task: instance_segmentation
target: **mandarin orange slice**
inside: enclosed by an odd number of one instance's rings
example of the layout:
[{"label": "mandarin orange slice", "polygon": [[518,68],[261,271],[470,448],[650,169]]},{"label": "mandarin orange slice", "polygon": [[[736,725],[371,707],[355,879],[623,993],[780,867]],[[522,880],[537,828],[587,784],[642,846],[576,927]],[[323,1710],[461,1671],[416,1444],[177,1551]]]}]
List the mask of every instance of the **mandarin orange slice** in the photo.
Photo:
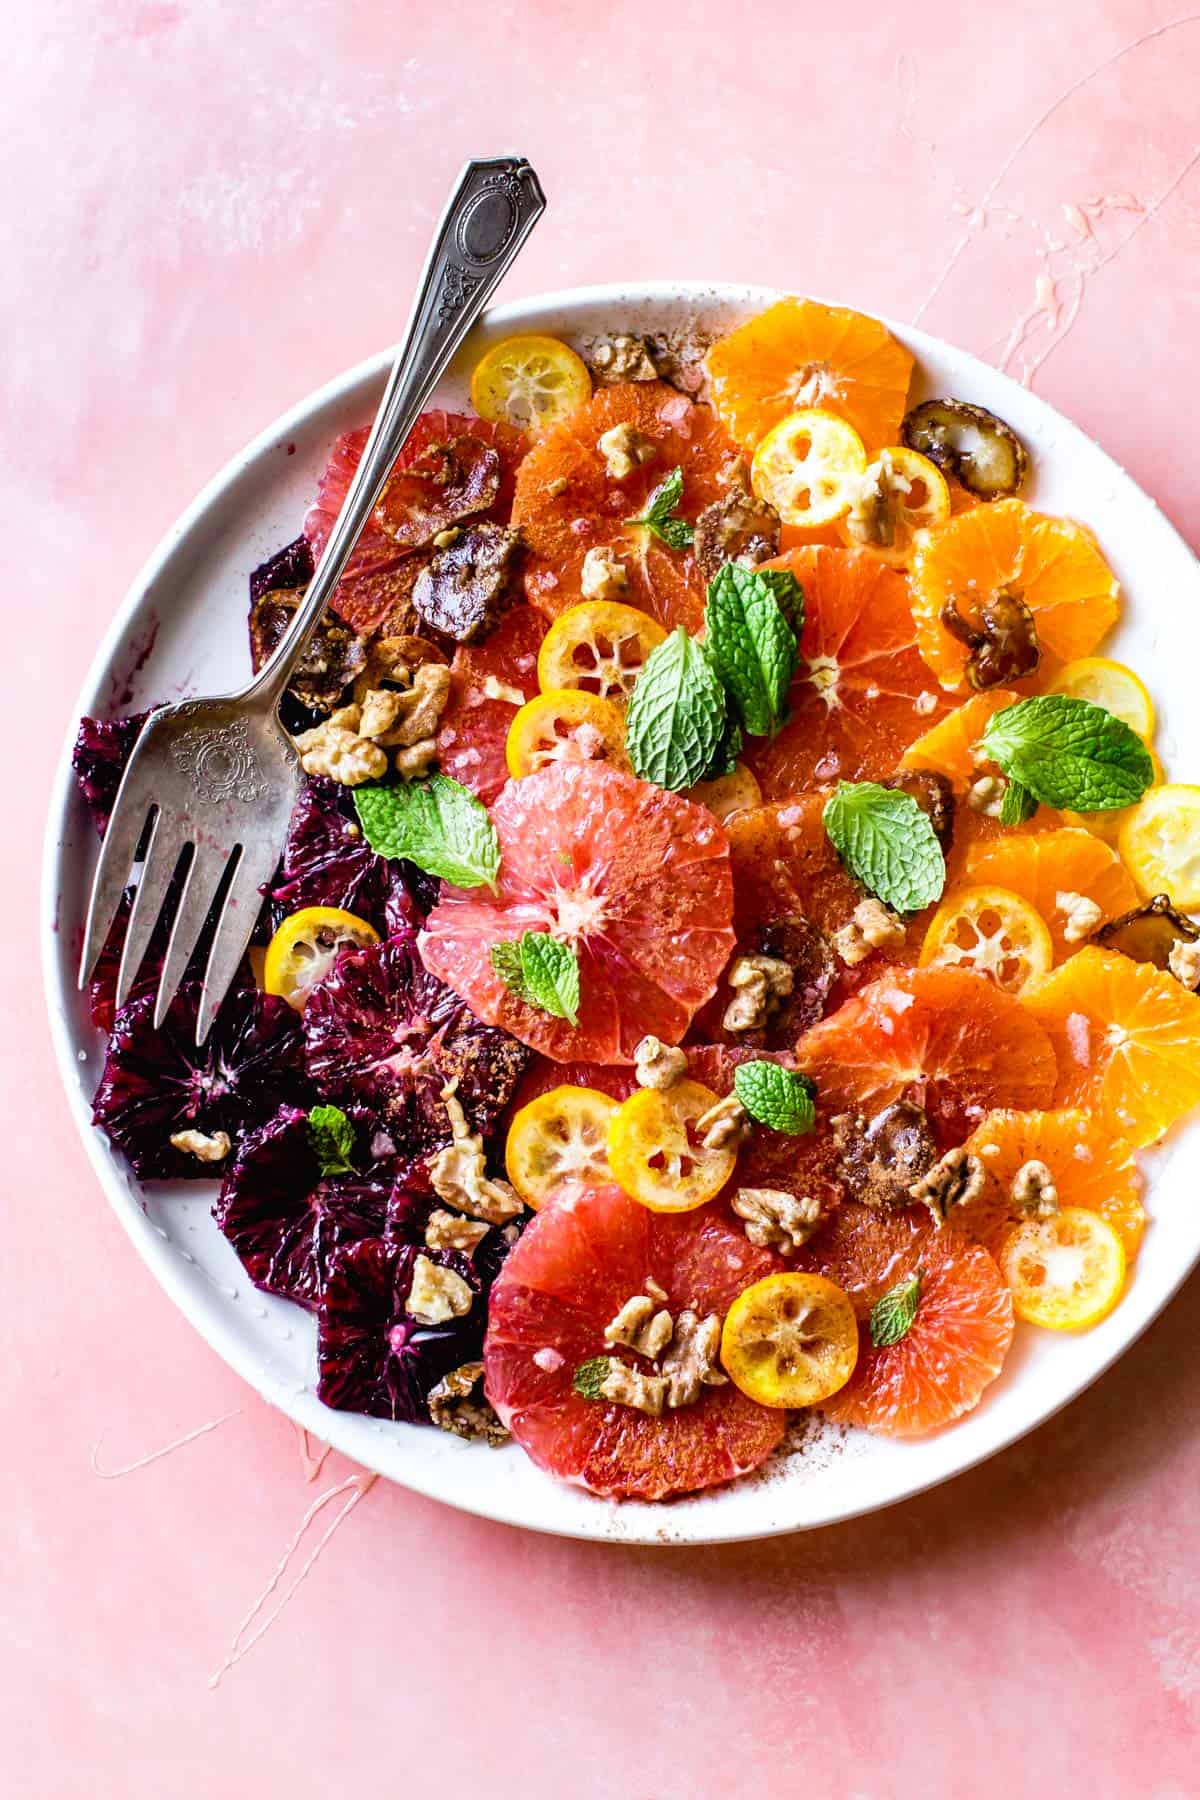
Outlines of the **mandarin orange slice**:
[{"label": "mandarin orange slice", "polygon": [[1115,622],[1119,611],[1117,582],[1089,529],[1072,520],[1040,514],[1017,500],[1003,500],[962,513],[918,542],[912,565],[913,607],[921,653],[941,683],[948,688],[966,687],[969,650],[942,622],[944,609],[952,606],[969,625],[980,626],[980,607],[1003,596],[1023,602],[1032,614],[1043,659],[1038,675],[1045,676],[1048,660],[1055,665],[1090,654]]},{"label": "mandarin orange slice", "polygon": [[752,744],[744,754],[768,799],[781,799],[817,783],[888,778],[894,771],[900,754],[924,728],[936,721],[950,706],[919,654],[904,576],[863,551],[815,547],[792,551],[763,566],[788,570],[796,577],[805,595],[805,623],[800,645],[801,659],[787,700],[791,717],[775,739]]},{"label": "mandarin orange slice", "polygon": [[995,713],[1017,702],[1022,696],[1014,690],[998,688],[972,696],[912,741],[900,759],[901,768],[931,770],[945,775],[959,792],[964,792],[979,772],[973,758],[973,751]]},{"label": "mandarin orange slice", "polygon": [[709,352],[706,361],[716,410],[733,437],[751,449],[774,426],[797,409],[820,407],[838,414],[852,425],[870,450],[897,442],[913,365],[912,354],[878,321],[864,314],[807,299],[785,298],[719,341]]},{"label": "mandarin orange slice", "polygon": [[1136,885],[1114,850],[1101,839],[1081,828],[1062,827],[1026,835],[1009,831],[972,845],[966,853],[966,876],[969,881],[1002,886],[1024,897],[1041,915],[1049,929],[1057,961],[1074,953],[1080,940],[1068,934],[1073,930],[1071,906],[1063,897],[1074,895],[1095,903],[1101,913],[1089,930],[1133,908],[1139,902]]},{"label": "mandarin orange slice", "polygon": [[[623,569],[626,586],[603,597],[642,609],[668,628],[680,623],[693,630],[702,622],[706,585],[690,548],[675,551],[646,529],[626,522],[644,515],[649,496],[677,466],[683,471],[682,493],[676,511],[690,522],[722,492],[721,477],[732,461],[735,450],[714,414],[661,382],[621,383],[601,389],[565,423],[545,432],[527,453],[518,471],[512,521],[521,527],[526,541],[525,582],[528,599],[551,618],[582,602],[581,575],[589,549],[605,550]],[[653,447],[653,455],[621,479],[612,478],[599,439],[617,426],[627,426]]]},{"label": "mandarin orange slice", "polygon": [[991,1109],[1045,1107],[1051,1103],[1056,1077],[1054,1050],[1046,1030],[1021,1003],[985,976],[961,969],[933,966],[890,970],[808,1031],[796,1048],[796,1066],[815,1079],[819,1104],[825,1112],[854,1111],[871,1114],[904,1097],[924,1107],[943,1142],[959,1142]]},{"label": "mandarin orange slice", "polygon": [[968,1231],[996,1255],[1021,1213],[1012,1189],[1020,1172],[1031,1162],[1043,1163],[1051,1173],[1061,1207],[1083,1208],[1099,1213],[1118,1234],[1131,1261],[1136,1255],[1147,1220],[1140,1200],[1143,1184],[1132,1145],[1095,1117],[1077,1109],[1022,1112],[1003,1110],[988,1114],[964,1146],[981,1160],[988,1181],[981,1196],[953,1214],[955,1226]]},{"label": "mandarin orange slice", "polygon": [[[893,1436],[918,1436],[937,1430],[974,1408],[1003,1366],[1014,1332],[1012,1299],[989,1252],[950,1230],[935,1231],[927,1215],[908,1210],[886,1213],[847,1202],[796,1260],[799,1265],[824,1275],[846,1291],[859,1318],[859,1358],[847,1384],[820,1404],[822,1412],[831,1419]],[[919,1272],[921,1282],[915,1317],[903,1338],[882,1348],[872,1342],[869,1321],[872,1307],[886,1293]]]},{"label": "mandarin orange slice", "polygon": [[1148,964],[1134,962],[1118,953],[1087,946],[1029,989],[1022,1002],[1051,1036],[1059,1066],[1053,1104],[1092,1110],[1107,1129],[1139,1147],[1153,1143],[1200,1101],[1200,997],[1184,988],[1175,977]]}]

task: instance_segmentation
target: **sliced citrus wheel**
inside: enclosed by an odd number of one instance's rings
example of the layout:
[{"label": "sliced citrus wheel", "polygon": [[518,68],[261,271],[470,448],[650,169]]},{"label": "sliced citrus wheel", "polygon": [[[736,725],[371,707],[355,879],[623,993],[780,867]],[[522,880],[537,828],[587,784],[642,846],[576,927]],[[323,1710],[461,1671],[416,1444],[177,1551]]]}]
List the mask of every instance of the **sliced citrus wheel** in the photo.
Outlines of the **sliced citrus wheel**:
[{"label": "sliced citrus wheel", "polygon": [[[949,608],[970,630],[985,631],[984,607],[1026,608],[1032,617],[1038,651],[1057,662],[1066,662],[1089,654],[1115,622],[1119,611],[1117,582],[1089,529],[1071,520],[1040,514],[1015,500],[1002,500],[960,515],[920,539],[913,561],[913,610],[922,654],[941,683],[951,688],[967,686],[970,648],[943,623]],[[1032,672],[1018,664],[1017,673]],[[1002,673],[1000,683],[1012,685]]]},{"label": "sliced citrus wheel", "polygon": [[1143,896],[1166,892],[1182,911],[1200,907],[1200,785],[1167,784],[1151,788],[1126,815],[1118,837],[1120,852]]},{"label": "sliced citrus wheel", "polygon": [[626,702],[649,655],[667,636],[662,626],[645,612],[618,602],[590,601],[571,607],[554,620],[544,638],[538,658],[538,682],[543,691],[576,688],[616,703]]},{"label": "sliced citrus wheel", "polygon": [[[697,1008],[713,991],[734,944],[728,846],[724,831],[704,808],[602,763],[557,764],[505,787],[490,812],[502,855],[495,890],[444,887],[419,942],[426,966],[466,1000],[478,1018],[502,1025],[522,1041],[560,1060],[631,1061],[640,1038],[651,1032],[667,1043],[679,1042]],[[582,991],[577,1028],[512,995],[492,965],[490,952],[497,943],[528,931],[547,932],[576,949]]]},{"label": "sliced citrus wheel", "polygon": [[1003,1110],[988,1114],[966,1142],[966,1150],[979,1158],[987,1178],[983,1193],[954,1215],[955,1224],[980,1240],[995,1255],[1022,1211],[1021,1175],[1033,1163],[1050,1172],[1056,1205],[1093,1211],[1101,1215],[1121,1238],[1128,1260],[1135,1258],[1147,1220],[1140,1200],[1143,1184],[1133,1147],[1096,1118],[1076,1109],[1022,1112]]},{"label": "sliced citrus wheel", "polygon": [[584,1086],[561,1085],[520,1107],[513,1116],[505,1143],[505,1163],[508,1179],[527,1204],[536,1209],[569,1182],[593,1185],[613,1180],[606,1155],[609,1124],[619,1104],[607,1094]]},{"label": "sliced citrus wheel", "polygon": [[490,347],[476,365],[471,378],[471,403],[481,418],[526,430],[541,430],[569,419],[591,396],[591,379],[586,365],[577,353],[559,339],[537,334],[522,334],[504,339]]},{"label": "sliced citrus wheel", "polygon": [[935,464],[918,452],[902,446],[887,447],[870,463],[852,498],[848,511],[838,522],[839,532],[849,547],[866,550],[890,566],[903,567],[911,557],[917,532],[941,525],[951,516],[951,497],[945,477]]},{"label": "sliced citrus wheel", "polygon": [[900,760],[901,767],[916,770],[929,770],[945,775],[961,795],[979,774],[974,753],[992,717],[998,712],[1016,703],[1022,696],[1015,690],[998,688],[974,696],[955,707],[909,743]]},{"label": "sliced citrus wheel", "polygon": [[524,604],[512,607],[490,635],[477,644],[459,646],[453,658],[450,695],[442,716],[438,737],[438,760],[441,771],[469,788],[487,805],[494,800],[509,777],[505,751],[509,729],[518,709],[537,692],[536,660],[545,629],[545,618],[536,608]]},{"label": "sliced citrus wheel", "polygon": [[744,763],[737,762],[729,774],[715,777],[697,784],[688,791],[688,799],[706,807],[720,822],[725,823],[735,815],[761,805],[762,795],[756,778]]},{"label": "sliced citrus wheel", "polygon": [[1007,993],[1018,994],[1028,981],[1048,972],[1053,960],[1053,948],[1049,930],[1039,912],[1018,894],[1000,886],[974,885],[950,890],[929,924],[920,950],[920,966],[931,965],[964,968],[988,976]]},{"label": "sliced citrus wheel", "polygon": [[1088,1329],[1107,1316],[1118,1303],[1125,1283],[1126,1259],[1121,1241],[1114,1229],[1097,1213],[1080,1208],[1064,1208],[1046,1220],[1029,1219],[1015,1227],[1002,1244],[999,1258],[1001,1270],[1012,1292],[1014,1311],[1022,1321],[1060,1331]]},{"label": "sliced citrus wheel", "polygon": [[1094,1110],[1108,1129],[1140,1147],[1153,1143],[1200,1101],[1200,999],[1172,976],[1147,963],[1137,963],[1115,951],[1085,947],[1027,991],[1022,1001],[1049,1033],[1059,1062],[1054,1105]]},{"label": "sliced citrus wheel", "polygon": [[720,340],[709,352],[706,361],[715,407],[733,437],[751,448],[780,420],[798,408],[822,407],[845,418],[871,448],[897,441],[914,359],[880,322],[866,315],[806,299],[785,298]]},{"label": "sliced citrus wheel", "polygon": [[1101,910],[1081,935],[1137,905],[1136,887],[1115,852],[1104,842],[1082,828],[1062,827],[1030,834],[1007,831],[969,847],[964,870],[969,881],[1002,886],[1023,897],[1040,914],[1048,926],[1056,960],[1069,955],[1078,947],[1079,937],[1073,935],[1091,914],[1079,915],[1073,907],[1073,899],[1082,898]]},{"label": "sliced citrus wheel", "polygon": [[[532,447],[518,471],[512,521],[522,528],[526,544],[525,579],[528,598],[552,619],[580,603],[583,566],[589,550],[598,549],[621,566],[628,591],[619,597],[669,627],[680,624],[695,630],[702,622],[706,585],[690,548],[675,551],[651,532],[628,521],[642,517],[651,493],[677,467],[684,479],[676,513],[691,522],[722,493],[721,479],[733,456],[733,447],[712,412],[659,382],[617,384],[599,389],[569,422],[545,432]],[[623,425],[654,453],[623,479],[612,479],[599,440]]]},{"label": "sliced citrus wheel", "polygon": [[900,574],[860,551],[815,547],[790,552],[764,566],[789,570],[804,590],[805,614],[798,669],[788,697],[790,717],[774,741],[754,745],[744,754],[768,799],[781,799],[818,783],[889,777],[906,745],[948,709],[949,702],[933,680],[918,651],[906,583]]},{"label": "sliced citrus wheel", "polygon": [[541,1209],[507,1259],[490,1294],[484,1354],[487,1396],[520,1445],[541,1468],[600,1494],[654,1500],[723,1483],[759,1465],[780,1442],[785,1416],[748,1399],[733,1383],[702,1387],[699,1401],[652,1417],[628,1406],[584,1398],[573,1385],[579,1366],[610,1350],[603,1332],[629,1299],[657,1281],[673,1319],[685,1308],[722,1318],[741,1290],[781,1266],[770,1251],[755,1248],[715,1207],[680,1215],[653,1214],[613,1186],[582,1190]]},{"label": "sliced citrus wheel", "polygon": [[577,688],[542,692],[524,704],[512,719],[506,742],[506,761],[511,777],[526,777],[555,762],[605,762],[624,771],[630,767],[625,748],[625,723],[623,710],[612,702]]},{"label": "sliced citrus wheel", "polygon": [[[950,1230],[935,1231],[926,1213],[886,1212],[847,1202],[798,1258],[805,1266],[827,1277],[847,1292],[860,1322],[859,1360],[848,1383],[821,1405],[826,1417],[888,1435],[915,1436],[937,1430],[973,1409],[1002,1368],[1013,1337],[1013,1301],[990,1254]],[[876,1304],[919,1275],[915,1311],[908,1329],[894,1342],[878,1346],[872,1340],[870,1317]]]},{"label": "sliced citrus wheel", "polygon": [[736,1147],[706,1148],[697,1124],[718,1102],[719,1096],[696,1081],[684,1078],[665,1090],[640,1088],[613,1113],[608,1126],[608,1162],[620,1187],[640,1204],[656,1212],[689,1211],[713,1198],[726,1185],[737,1159]]},{"label": "sliced citrus wheel", "polygon": [[280,996],[298,1011],[302,1011],[313,988],[327,976],[341,952],[379,942],[378,933],[368,922],[349,911],[335,907],[321,905],[302,908],[286,917],[275,931],[266,950],[263,968],[263,987],[267,993]]},{"label": "sliced citrus wheel", "polygon": [[736,1298],[725,1317],[721,1342],[721,1362],[734,1383],[745,1395],[767,1407],[794,1408],[817,1405],[843,1387],[852,1374],[858,1355],[858,1328],[853,1308],[845,1293],[825,1276],[805,1272],[789,1271],[770,1275],[751,1285]]},{"label": "sliced citrus wheel", "polygon": [[817,408],[795,411],[775,426],[762,438],[753,456],[752,478],[755,495],[772,505],[786,524],[806,529],[830,524],[845,514],[865,475],[867,460],[861,438],[851,426],[834,414]]},{"label": "sliced citrus wheel", "polygon": [[1155,710],[1150,694],[1138,675],[1124,664],[1102,657],[1084,657],[1070,662],[1058,672],[1048,691],[1085,700],[1102,707],[1119,718],[1144,740],[1149,740],[1155,731]]},{"label": "sliced citrus wheel", "polygon": [[1021,1003],[984,977],[959,968],[894,969],[858,993],[804,1036],[796,1050],[797,1066],[815,1080],[824,1112],[852,1110],[871,1114],[898,1099],[909,1098],[925,1108],[941,1138],[958,1143],[987,1111],[1000,1107],[1047,1107],[1055,1087],[1055,1058],[1049,1035]]}]

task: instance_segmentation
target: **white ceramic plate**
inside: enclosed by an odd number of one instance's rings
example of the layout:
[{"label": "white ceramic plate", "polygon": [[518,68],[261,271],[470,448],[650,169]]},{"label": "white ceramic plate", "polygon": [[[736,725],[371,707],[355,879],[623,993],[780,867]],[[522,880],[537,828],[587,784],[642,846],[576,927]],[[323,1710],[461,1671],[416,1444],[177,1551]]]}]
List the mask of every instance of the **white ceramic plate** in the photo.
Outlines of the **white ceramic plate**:
[{"label": "white ceramic plate", "polygon": [[[314,1397],[314,1324],[302,1310],[256,1292],[208,1215],[215,1187],[201,1183],[140,1187],[90,1124],[90,1100],[100,1069],[102,1042],[86,1023],[75,983],[81,924],[96,848],[68,767],[73,719],[47,825],[44,902],[44,956],[53,1036],[64,1086],[101,1185],[146,1263],[210,1344],[271,1403],[358,1463],[437,1499],[505,1522],[557,1533],[630,1542],[714,1542],[810,1528],[879,1508],[941,1482],[1013,1442],[1078,1394],[1140,1335],[1200,1257],[1200,1211],[1194,1199],[1200,1148],[1196,1127],[1177,1135],[1149,1161],[1151,1222],[1128,1294],[1107,1321],[1078,1338],[1021,1328],[1003,1376],[973,1415],[939,1436],[908,1443],[814,1430],[803,1448],[722,1492],[657,1507],[604,1502],[550,1480],[512,1446],[492,1452],[441,1433],[328,1411]],[[371,418],[390,358],[383,354],[341,376],[294,408],[240,453],[197,498],[153,554],[117,612],[77,703],[76,714],[127,711],[187,692],[224,692],[247,674],[247,572],[297,533],[333,437]],[[1125,618],[1114,648],[1148,679],[1164,722],[1159,748],[1173,774],[1200,774],[1200,710],[1194,705],[1192,672],[1200,665],[1200,567],[1150,499],[1092,441],[1041,401],[976,359],[909,327],[891,325],[918,358],[918,394],[951,393],[989,407],[1010,422],[1032,451],[1034,505],[1083,518],[1095,528],[1126,592]],[[468,371],[486,340],[518,330],[544,330],[578,341],[608,329],[721,331],[777,297],[764,289],[665,284],[578,290],[495,310],[475,337],[436,402],[465,407]]]}]

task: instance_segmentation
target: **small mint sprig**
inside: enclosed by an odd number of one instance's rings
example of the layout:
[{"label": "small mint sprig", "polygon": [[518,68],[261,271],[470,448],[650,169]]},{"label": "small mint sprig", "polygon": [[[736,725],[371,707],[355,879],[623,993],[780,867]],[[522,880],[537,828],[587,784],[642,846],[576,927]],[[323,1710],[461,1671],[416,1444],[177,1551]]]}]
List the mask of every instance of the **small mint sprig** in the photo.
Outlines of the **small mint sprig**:
[{"label": "small mint sprig", "polygon": [[872,1344],[877,1348],[889,1347],[898,1343],[907,1335],[915,1320],[919,1309],[924,1273],[924,1269],[918,1268],[913,1275],[898,1283],[884,1294],[872,1307],[869,1317],[869,1327]]},{"label": "small mint sprig", "polygon": [[607,1356],[598,1356],[587,1360],[580,1364],[575,1371],[572,1382],[575,1391],[588,1400],[598,1400],[602,1398],[603,1385],[610,1372],[611,1358]]},{"label": "small mint sprig", "polygon": [[551,1016],[564,1019],[573,1027],[577,1025],[580,999],[580,974],[578,958],[574,948],[547,934],[527,931],[518,939],[504,941],[493,946],[490,953],[491,964],[513,996]]},{"label": "small mint sprig", "polygon": [[994,713],[980,742],[984,754],[998,765],[1011,782],[1020,783],[1038,803],[1063,810],[1086,812],[1121,809],[1137,802],[1155,778],[1151,755],[1143,742],[1126,723],[1095,703],[1065,695],[1042,695],[1023,700]]},{"label": "small mint sprig", "polygon": [[809,1078],[765,1060],[755,1060],[738,1065],[734,1073],[734,1089],[746,1112],[758,1122],[780,1133],[796,1136],[810,1132],[815,1124],[815,1085]]},{"label": "small mint sprig", "polygon": [[745,732],[753,736],[774,736],[786,717],[786,698],[798,661],[798,637],[791,620],[803,611],[803,596],[789,571],[761,571],[727,561],[709,585],[705,617],[707,651],[723,683],[731,709]]},{"label": "small mint sprig", "polygon": [[683,474],[681,467],[676,467],[650,495],[644,514],[624,521],[628,525],[644,527],[673,549],[680,550],[689,547],[694,537],[694,526],[675,514],[682,494]]},{"label": "small mint sprig", "polygon": [[392,785],[366,785],[354,789],[354,803],[365,838],[372,849],[387,858],[404,858],[428,873],[463,888],[494,885],[501,859],[499,840],[485,808],[465,787],[445,775],[435,774],[422,780]]},{"label": "small mint sprig", "polygon": [[322,1178],[355,1173],[352,1157],[355,1146],[355,1130],[346,1113],[340,1107],[325,1104],[314,1107],[308,1113],[306,1126],[309,1143],[318,1162]]},{"label": "small mint sprig", "polygon": [[634,686],[626,718],[626,748],[635,774],[666,789],[680,792],[706,777],[719,751],[726,726],[726,702],[723,688],[702,645],[680,626],[651,652]]},{"label": "small mint sprig", "polygon": [[1015,827],[1028,821],[1037,811],[1038,803],[1028,788],[1015,779],[1010,779],[1003,794],[999,816],[999,823],[1005,827]]},{"label": "small mint sprig", "polygon": [[899,913],[916,912],[940,898],[946,881],[945,858],[929,818],[910,794],[871,782],[842,783],[828,800],[823,811],[824,830],[851,874],[872,894]]}]

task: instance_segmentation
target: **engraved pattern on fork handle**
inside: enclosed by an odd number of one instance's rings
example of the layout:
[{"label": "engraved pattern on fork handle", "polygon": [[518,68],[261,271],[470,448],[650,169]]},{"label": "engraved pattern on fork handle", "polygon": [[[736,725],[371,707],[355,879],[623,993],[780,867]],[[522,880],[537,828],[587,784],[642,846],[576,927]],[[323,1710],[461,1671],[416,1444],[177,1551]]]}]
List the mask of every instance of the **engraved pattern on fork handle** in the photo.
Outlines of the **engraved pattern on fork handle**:
[{"label": "engraved pattern on fork handle", "polygon": [[277,648],[255,680],[238,696],[273,711],[328,603],[390,475],[393,464],[432,391],[545,209],[545,198],[534,169],[525,159],[512,157],[468,162],[447,206],[429,254],[407,328],[366,446],[303,602]]}]

